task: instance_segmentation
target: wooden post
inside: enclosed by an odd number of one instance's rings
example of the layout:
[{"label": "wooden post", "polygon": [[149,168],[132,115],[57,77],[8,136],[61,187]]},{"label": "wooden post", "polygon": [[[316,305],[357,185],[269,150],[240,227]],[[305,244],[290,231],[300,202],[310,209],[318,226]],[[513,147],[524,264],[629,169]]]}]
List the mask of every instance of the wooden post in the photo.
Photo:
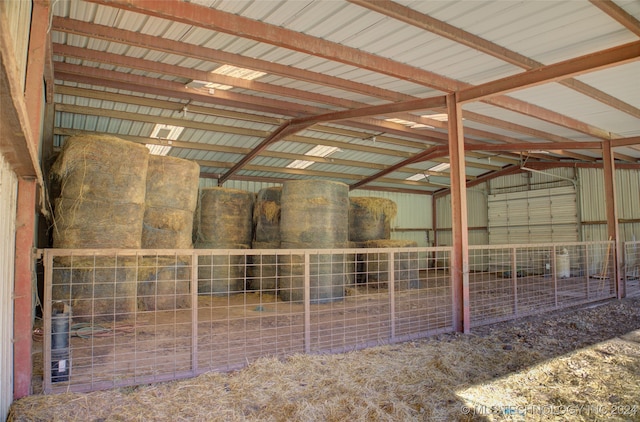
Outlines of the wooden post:
[{"label": "wooden post", "polygon": [[447,99],[450,162],[452,222],[452,230],[453,246],[451,262],[453,300],[454,330],[468,333],[470,329],[469,288],[468,224],[467,217],[466,185],[464,151],[464,140],[462,120],[462,106],[456,102],[456,94],[448,94]]}]

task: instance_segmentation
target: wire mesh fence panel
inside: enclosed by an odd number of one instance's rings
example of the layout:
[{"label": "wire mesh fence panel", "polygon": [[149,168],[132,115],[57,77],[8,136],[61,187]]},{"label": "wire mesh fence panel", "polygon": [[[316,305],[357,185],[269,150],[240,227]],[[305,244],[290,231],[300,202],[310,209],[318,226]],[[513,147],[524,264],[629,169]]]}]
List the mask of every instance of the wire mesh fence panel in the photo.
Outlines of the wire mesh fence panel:
[{"label": "wire mesh fence panel", "polygon": [[439,251],[440,259],[433,259],[434,252],[416,249],[412,251],[398,251],[394,253],[394,340],[416,338],[443,332],[453,331],[453,316],[451,278],[449,265],[450,259],[450,250],[444,249]]},{"label": "wire mesh fence panel", "polygon": [[516,316],[516,299],[517,271],[514,272],[514,249],[502,247],[474,247],[469,248],[469,262],[475,262],[476,271],[470,272],[469,281],[470,321],[473,326],[481,322],[485,323],[510,318]]},{"label": "wire mesh fence panel", "polygon": [[635,296],[640,295],[640,241],[629,241],[624,243],[624,273],[627,296]]},{"label": "wire mesh fence panel", "polygon": [[[340,253],[315,251],[310,257],[309,278],[309,308],[310,318],[308,351],[313,353],[350,350],[368,345],[386,343],[390,337],[390,311],[389,294],[386,282],[368,277],[369,273],[363,266],[366,254],[359,254],[354,250],[347,250]],[[320,291],[314,292],[319,286],[326,292],[323,296]]]},{"label": "wire mesh fence panel", "polygon": [[45,333],[43,347],[45,369],[43,383],[45,392],[72,391],[84,391],[192,376],[192,299],[190,294],[191,272],[191,256],[174,254],[141,254],[137,252],[92,252],[75,250],[55,253],[48,251],[45,256],[47,276],[50,282],[46,284],[44,307]]},{"label": "wire mesh fence panel", "polygon": [[471,246],[469,252],[470,256],[469,260],[474,263],[469,277],[471,325],[480,325],[580,304],[608,298],[615,296],[615,272],[613,242],[574,242],[533,245],[487,246]]},{"label": "wire mesh fence panel", "polygon": [[286,355],[304,351],[304,310],[301,303],[279,300],[277,286],[280,279],[280,270],[277,264],[281,257],[274,251],[261,253],[234,250],[218,251],[198,251],[198,346],[197,350],[198,372],[236,369],[262,356]]}]

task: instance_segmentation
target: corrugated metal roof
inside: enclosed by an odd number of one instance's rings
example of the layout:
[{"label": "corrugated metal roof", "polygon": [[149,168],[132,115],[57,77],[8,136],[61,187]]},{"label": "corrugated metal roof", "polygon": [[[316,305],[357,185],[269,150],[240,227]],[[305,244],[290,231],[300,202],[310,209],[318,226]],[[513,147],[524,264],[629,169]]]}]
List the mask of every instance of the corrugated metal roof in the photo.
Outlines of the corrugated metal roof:
[{"label": "corrugated metal roof", "polygon": [[[464,88],[523,73],[534,64],[547,65],[637,41],[639,36],[590,2],[545,1],[507,2],[499,0],[432,2],[399,0],[380,12],[356,1],[272,1],[198,0],[170,4],[177,15],[158,17],[142,3],[130,4],[116,0],[107,5],[81,0],[72,2],[54,2],[51,38],[55,46],[78,47],[71,54],[62,49],[54,55],[54,69],[60,92],[56,94],[55,143],[73,133],[111,133],[140,142],[154,142],[149,137],[158,121],[185,127],[178,141],[188,143],[172,147],[171,155],[206,162],[223,162],[225,166],[201,166],[204,176],[220,177],[254,148],[261,149],[236,176],[257,179],[325,178],[349,183],[378,174],[383,182],[372,180],[368,186],[398,190],[434,192],[442,187],[403,180],[414,170],[425,170],[449,156],[446,149],[425,161],[410,162],[412,157],[438,145],[447,146],[446,126],[419,129],[383,120],[394,113],[373,113],[367,117],[323,121],[264,146],[259,146],[292,119],[442,95],[453,86]],[[508,99],[498,104],[477,101],[463,106],[465,138],[488,143],[601,141],[607,132],[612,138],[640,136],[640,63],[636,60],[575,76],[591,93],[554,82],[508,93]],[[223,63],[266,72],[254,82],[239,82],[230,89],[199,90],[185,87],[192,75],[205,78]],[[477,151],[466,157],[466,174],[472,179],[509,165],[518,165],[519,151]],[[340,148],[331,161],[313,163],[307,170],[289,171],[285,166],[318,144],[329,144]],[[570,163],[600,157],[599,151],[581,149],[527,157],[528,160]],[[640,5],[633,1],[619,1],[614,3],[630,15],[630,25],[639,23]],[[618,159],[637,164],[640,157],[638,145],[617,148]],[[446,112],[442,107],[429,110],[409,110],[400,117],[428,126],[420,115]],[[443,29],[450,25],[457,31],[448,35],[431,32],[421,26],[431,19],[439,20]],[[216,27],[237,17],[255,20],[236,31]],[[208,10],[220,15],[218,21],[195,21]],[[402,10],[426,15],[414,23]],[[403,170],[379,173],[395,165],[403,165]]]}]

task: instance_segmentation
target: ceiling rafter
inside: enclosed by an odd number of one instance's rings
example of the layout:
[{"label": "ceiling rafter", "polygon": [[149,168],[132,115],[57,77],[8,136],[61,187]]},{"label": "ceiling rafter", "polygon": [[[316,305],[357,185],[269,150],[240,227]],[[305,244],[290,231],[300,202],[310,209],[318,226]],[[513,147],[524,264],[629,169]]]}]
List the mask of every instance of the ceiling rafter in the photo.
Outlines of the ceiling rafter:
[{"label": "ceiling rafter", "polygon": [[163,38],[156,37],[144,34],[68,18],[54,17],[52,21],[52,29],[58,31],[86,37],[99,39],[131,46],[147,48],[171,54],[184,55],[197,59],[210,62],[231,64],[240,67],[263,71],[272,74],[316,84],[323,85],[390,101],[401,101],[413,98],[407,95],[373,86],[302,69],[213,49]]},{"label": "ceiling rafter", "polygon": [[[389,0],[347,0],[352,3],[433,33],[440,36],[497,58],[511,64],[528,70],[544,66],[544,64],[535,60],[466,31],[417,11]],[[558,82],[596,100],[636,117],[640,118],[640,109],[631,105],[575,79],[565,79]],[[594,3],[604,3],[599,0]]]},{"label": "ceiling rafter", "polygon": [[566,78],[600,70],[640,60],[640,40],[560,62],[527,71],[490,82],[460,90],[457,94],[457,101],[463,103],[479,101],[511,92],[539,85],[558,81]]},{"label": "ceiling rafter", "polygon": [[590,2],[636,35],[640,37],[640,21],[639,21],[611,0],[590,0]]},{"label": "ceiling rafter", "polygon": [[[410,66],[339,44],[283,28],[206,7],[184,2],[134,2],[130,0],[88,0],[94,3],[105,5],[212,30],[236,35],[284,48],[305,53],[399,78],[446,92],[458,91],[471,85],[428,71]],[[544,120],[603,139],[614,139],[622,136],[617,135],[553,111],[505,96],[497,96],[486,100],[486,103]]]},{"label": "ceiling rafter", "polygon": [[[116,65],[135,68],[150,69],[150,65],[145,65],[143,60],[130,58],[126,59],[119,55],[110,54],[96,51],[88,52],[82,49],[72,47],[64,48],[57,47],[58,53],[89,60],[102,61]],[[54,29],[85,36],[92,36],[86,27],[86,23],[62,18],[54,18]],[[127,44],[133,45],[137,34],[121,30],[111,30],[106,38],[105,28],[98,28],[97,35],[116,42],[125,39]],[[474,136],[506,142],[511,142],[502,136],[470,128],[465,131],[466,135]],[[179,66],[171,66],[165,65],[163,70],[188,78],[205,78],[204,72],[190,71],[192,73],[180,73]],[[399,117],[411,118],[425,124],[446,128],[446,124],[439,125],[439,122],[426,118],[405,113],[400,113]],[[190,53],[194,46],[170,41],[171,50],[173,54],[183,54],[186,50]],[[146,38],[143,34],[142,39],[150,44],[144,46],[148,48],[168,50],[166,46],[157,45],[156,37]],[[243,87],[261,90],[270,84],[255,84],[251,85],[239,83]],[[439,136],[440,140],[433,138],[431,142],[447,142],[446,134],[439,134],[431,132]],[[294,90],[280,92],[280,95],[287,96],[287,93],[293,94],[296,98],[300,98],[300,93]],[[216,79],[210,78],[215,81],[227,82],[232,84],[239,78]],[[397,125],[378,121],[376,125],[395,125],[394,132],[401,128]],[[346,106],[337,99],[331,104],[337,106]],[[271,88],[266,92],[278,93],[279,87]],[[404,101],[416,99],[414,97],[404,96]],[[86,74],[82,70],[78,69],[77,74]],[[311,113],[320,111],[306,109]],[[430,138],[421,134],[424,139]],[[324,98],[328,102],[331,98]],[[60,65],[63,71],[65,66]],[[494,118],[495,123],[500,121]],[[568,154],[558,152],[562,155]],[[156,68],[151,70],[160,70]]]}]

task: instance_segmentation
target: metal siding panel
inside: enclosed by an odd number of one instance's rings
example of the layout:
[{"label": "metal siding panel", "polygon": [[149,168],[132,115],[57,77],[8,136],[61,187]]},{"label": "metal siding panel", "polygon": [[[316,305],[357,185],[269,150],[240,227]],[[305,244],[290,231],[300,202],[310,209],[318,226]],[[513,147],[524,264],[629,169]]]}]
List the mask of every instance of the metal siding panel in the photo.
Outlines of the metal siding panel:
[{"label": "metal siding panel", "polygon": [[640,219],[640,171],[636,170],[616,170],[616,191],[618,218],[623,219]]},{"label": "metal siding panel", "polygon": [[[581,221],[583,222],[602,221],[606,220],[606,204],[604,190],[604,178],[602,169],[579,169],[579,182]],[[592,241],[597,239],[588,239]],[[586,237],[584,240],[588,240]]]},{"label": "metal siding panel", "polygon": [[5,15],[9,28],[8,32],[11,34],[13,49],[20,76],[21,89],[24,90],[24,86],[26,75],[27,61],[31,19],[32,5],[32,1],[3,1],[0,5],[0,12]]},{"label": "metal siding panel", "polygon": [[2,155],[0,155],[0,237],[2,244],[0,251],[0,420],[6,420],[13,397],[13,296],[14,274],[15,242],[15,226],[17,199],[17,178]]}]

